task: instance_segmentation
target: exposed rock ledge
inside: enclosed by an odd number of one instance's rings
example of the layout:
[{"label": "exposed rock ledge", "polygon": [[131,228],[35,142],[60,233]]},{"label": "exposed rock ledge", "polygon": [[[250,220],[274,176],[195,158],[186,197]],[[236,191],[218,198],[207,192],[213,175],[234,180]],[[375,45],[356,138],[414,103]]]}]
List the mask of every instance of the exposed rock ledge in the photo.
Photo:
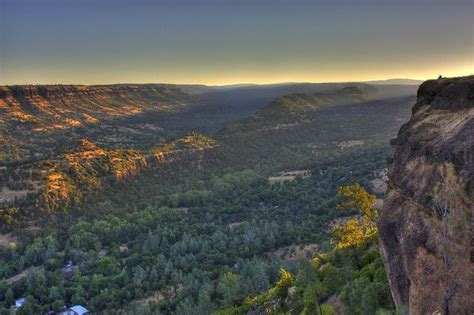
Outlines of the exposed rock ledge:
[{"label": "exposed rock ledge", "polygon": [[474,174],[474,76],[458,78],[431,80],[422,84],[418,91],[418,96],[410,121],[401,127],[397,138],[393,140],[394,156],[390,164],[388,175],[389,179],[387,195],[379,221],[380,246],[382,251],[394,300],[398,306],[405,305],[411,314],[474,314],[474,226],[473,222],[474,202]]}]

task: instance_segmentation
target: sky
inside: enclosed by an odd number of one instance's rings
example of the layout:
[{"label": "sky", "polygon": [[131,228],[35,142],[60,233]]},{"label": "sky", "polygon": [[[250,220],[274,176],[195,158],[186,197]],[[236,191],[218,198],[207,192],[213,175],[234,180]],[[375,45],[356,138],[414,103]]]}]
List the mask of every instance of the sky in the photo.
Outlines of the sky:
[{"label": "sky", "polygon": [[306,0],[201,0],[0,0],[0,84],[97,84],[120,83],[197,83],[213,85],[248,83],[361,81],[394,78],[424,79],[474,74],[474,1],[400,0]]}]

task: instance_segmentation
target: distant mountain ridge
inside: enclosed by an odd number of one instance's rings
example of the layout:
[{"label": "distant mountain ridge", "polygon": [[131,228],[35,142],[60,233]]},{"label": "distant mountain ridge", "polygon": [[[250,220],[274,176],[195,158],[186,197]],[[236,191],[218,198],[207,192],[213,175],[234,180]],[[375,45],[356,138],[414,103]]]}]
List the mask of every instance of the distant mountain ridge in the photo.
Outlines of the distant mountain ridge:
[{"label": "distant mountain ridge", "polygon": [[182,90],[192,94],[198,94],[213,91],[222,91],[240,89],[272,89],[284,87],[303,88],[305,87],[331,85],[335,86],[339,85],[356,84],[354,85],[361,84],[388,85],[419,85],[424,81],[406,78],[393,78],[393,79],[362,81],[354,81],[327,83],[296,82],[287,82],[263,84],[251,83],[245,83],[221,85],[191,84],[175,84]]},{"label": "distant mountain ridge", "polygon": [[274,116],[287,117],[290,115],[301,115],[307,112],[314,111],[326,107],[352,104],[368,100],[374,97],[378,92],[376,88],[369,86],[347,86],[340,89],[332,90],[327,92],[312,94],[297,93],[281,97],[276,100],[255,114],[256,116],[261,118],[270,115]]},{"label": "distant mountain ridge", "polygon": [[395,79],[377,80],[365,81],[363,82],[369,84],[384,85],[419,85],[424,82],[423,80],[419,80],[403,78],[393,78]]}]

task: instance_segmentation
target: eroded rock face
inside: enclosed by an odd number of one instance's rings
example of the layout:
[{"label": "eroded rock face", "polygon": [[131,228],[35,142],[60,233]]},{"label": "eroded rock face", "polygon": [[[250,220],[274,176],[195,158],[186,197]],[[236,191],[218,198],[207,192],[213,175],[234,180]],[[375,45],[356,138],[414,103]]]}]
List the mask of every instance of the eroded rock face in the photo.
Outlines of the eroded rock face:
[{"label": "eroded rock face", "polygon": [[419,88],[417,101],[413,108],[412,118],[400,130],[397,138],[393,140],[395,152],[389,167],[389,178],[387,195],[379,221],[380,246],[382,251],[394,299],[397,305],[408,307],[410,314],[431,314],[437,312],[444,314],[474,314],[474,225],[473,221],[474,201],[474,76],[458,78],[431,80],[424,83]]},{"label": "eroded rock face", "polygon": [[56,130],[82,126],[105,119],[136,115],[140,113],[152,111],[166,111],[183,108],[190,102],[191,96],[175,86],[155,84],[157,85],[112,85],[94,86],[72,85],[36,85],[0,86],[0,121],[12,128],[19,126],[34,132],[49,130]]}]

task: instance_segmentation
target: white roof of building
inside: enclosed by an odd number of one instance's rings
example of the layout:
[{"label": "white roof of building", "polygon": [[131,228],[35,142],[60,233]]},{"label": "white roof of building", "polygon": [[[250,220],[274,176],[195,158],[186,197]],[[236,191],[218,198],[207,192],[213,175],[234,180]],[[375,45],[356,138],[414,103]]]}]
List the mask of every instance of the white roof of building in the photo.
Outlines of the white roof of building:
[{"label": "white roof of building", "polygon": [[19,298],[21,299],[17,299],[15,302],[15,307],[19,308],[20,307],[24,304],[25,304],[25,298]]},{"label": "white roof of building", "polygon": [[89,312],[86,308],[80,305],[77,305],[70,307],[70,310],[78,314],[85,314]]}]

